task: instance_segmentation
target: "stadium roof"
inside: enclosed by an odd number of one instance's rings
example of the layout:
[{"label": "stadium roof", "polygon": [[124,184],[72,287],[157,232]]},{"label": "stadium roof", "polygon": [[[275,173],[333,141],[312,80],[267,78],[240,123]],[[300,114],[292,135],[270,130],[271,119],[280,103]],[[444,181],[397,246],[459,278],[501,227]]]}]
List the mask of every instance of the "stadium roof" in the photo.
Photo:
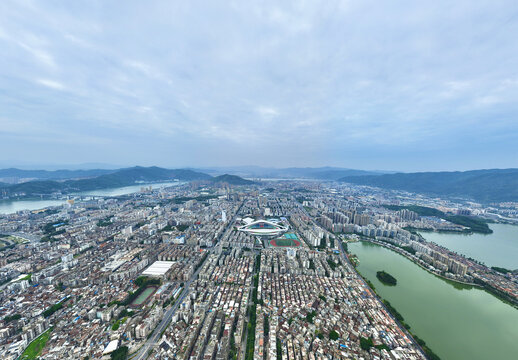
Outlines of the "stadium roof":
[{"label": "stadium roof", "polygon": [[249,233],[253,235],[266,236],[275,236],[280,234],[288,230],[288,227],[280,223],[264,220],[259,220],[246,224],[238,228],[238,230]]}]

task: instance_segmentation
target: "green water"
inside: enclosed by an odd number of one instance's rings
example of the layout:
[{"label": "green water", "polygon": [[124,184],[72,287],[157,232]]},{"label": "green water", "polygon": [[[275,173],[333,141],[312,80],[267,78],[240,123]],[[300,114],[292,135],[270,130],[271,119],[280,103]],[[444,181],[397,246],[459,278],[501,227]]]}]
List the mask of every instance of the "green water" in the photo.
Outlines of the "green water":
[{"label": "green water", "polygon": [[156,289],[155,287],[148,287],[131,303],[131,305],[138,306],[142,305],[144,302]]},{"label": "green water", "polygon": [[518,268],[518,226],[505,224],[488,224],[493,231],[493,234],[471,234],[469,235],[463,234],[428,232],[422,232],[421,234],[426,240],[434,242],[456,252],[485,263],[488,266],[498,266],[513,270]]},{"label": "green water", "polygon": [[[444,360],[497,360],[518,359],[518,310],[504,303],[489,293],[477,288],[450,283],[429,273],[399,254],[377,245],[366,243],[350,243],[349,248],[350,252],[357,255],[360,261],[358,271],[373,283],[379,295],[389,301],[400,312],[411,327],[411,331],[424,340],[433,351]],[[376,277],[376,271],[384,270],[397,279],[397,286],[384,286]]]}]

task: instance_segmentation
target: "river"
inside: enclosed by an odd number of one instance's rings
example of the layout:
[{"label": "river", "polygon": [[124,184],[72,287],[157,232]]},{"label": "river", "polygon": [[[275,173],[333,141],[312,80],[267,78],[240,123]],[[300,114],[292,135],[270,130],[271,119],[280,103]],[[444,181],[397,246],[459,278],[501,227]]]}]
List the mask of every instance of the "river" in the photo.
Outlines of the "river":
[{"label": "river", "polygon": [[152,189],[156,189],[173,186],[177,186],[185,182],[162,182],[160,183],[141,184],[122,187],[96,190],[75,193],[72,195],[93,196],[117,196],[129,194],[138,192],[144,187],[152,187]]},{"label": "river", "polygon": [[[381,297],[388,300],[402,315],[411,327],[411,331],[424,340],[431,349],[443,360],[459,360],[516,359],[518,352],[518,310],[507,304],[485,291],[478,288],[452,283],[432,275],[401,255],[380,246],[368,243],[359,242],[347,244],[350,252],[357,255],[360,261],[358,268],[361,274],[372,282]],[[376,271],[385,270],[397,279],[397,285],[393,287],[384,285],[376,278]]]},{"label": "river", "polygon": [[506,224],[488,224],[493,231],[493,234],[466,234],[427,232],[420,233],[426,240],[434,242],[458,253],[482,262],[489,266],[498,266],[513,270],[518,268],[518,226]]},{"label": "river", "polygon": [[[23,210],[36,210],[54,206],[58,206],[64,204],[67,200],[51,200],[47,199],[39,200],[36,199],[32,200],[0,200],[0,214],[8,214]],[[160,183],[142,184],[129,186],[89,191],[71,194],[73,196],[118,196],[139,192],[142,187],[148,187],[150,186],[154,189],[171,186],[176,186],[185,183],[183,182],[164,182]]]},{"label": "river", "polygon": [[0,203],[0,214],[8,214],[23,210],[35,210],[53,206],[58,206],[63,204],[67,201],[63,200],[2,200]]}]

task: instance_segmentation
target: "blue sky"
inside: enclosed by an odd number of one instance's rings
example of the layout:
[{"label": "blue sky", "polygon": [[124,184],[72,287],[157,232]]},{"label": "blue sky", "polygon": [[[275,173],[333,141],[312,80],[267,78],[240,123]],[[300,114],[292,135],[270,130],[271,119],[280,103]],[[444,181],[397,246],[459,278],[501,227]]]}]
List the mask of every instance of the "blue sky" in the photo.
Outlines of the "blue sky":
[{"label": "blue sky", "polygon": [[120,165],[201,166],[254,165],[282,167],[293,166],[340,166],[352,168],[412,171],[518,167],[518,1],[309,1],[288,3],[279,1],[4,1],[0,3],[0,166],[93,163],[104,163]]}]

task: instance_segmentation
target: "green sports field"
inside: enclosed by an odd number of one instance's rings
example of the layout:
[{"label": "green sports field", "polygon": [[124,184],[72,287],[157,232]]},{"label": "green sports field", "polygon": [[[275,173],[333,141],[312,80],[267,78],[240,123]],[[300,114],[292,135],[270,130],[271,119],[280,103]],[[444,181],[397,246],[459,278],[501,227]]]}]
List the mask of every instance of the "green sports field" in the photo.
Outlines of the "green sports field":
[{"label": "green sports field", "polygon": [[298,240],[292,239],[280,238],[282,239],[275,239],[270,241],[270,245],[276,247],[296,247],[300,246],[300,242]]},{"label": "green sports field", "polygon": [[27,360],[36,359],[41,352],[45,346],[45,345],[49,338],[51,331],[51,329],[50,329],[46,331],[33,341],[30,344],[24,352],[20,358],[22,360]]}]

